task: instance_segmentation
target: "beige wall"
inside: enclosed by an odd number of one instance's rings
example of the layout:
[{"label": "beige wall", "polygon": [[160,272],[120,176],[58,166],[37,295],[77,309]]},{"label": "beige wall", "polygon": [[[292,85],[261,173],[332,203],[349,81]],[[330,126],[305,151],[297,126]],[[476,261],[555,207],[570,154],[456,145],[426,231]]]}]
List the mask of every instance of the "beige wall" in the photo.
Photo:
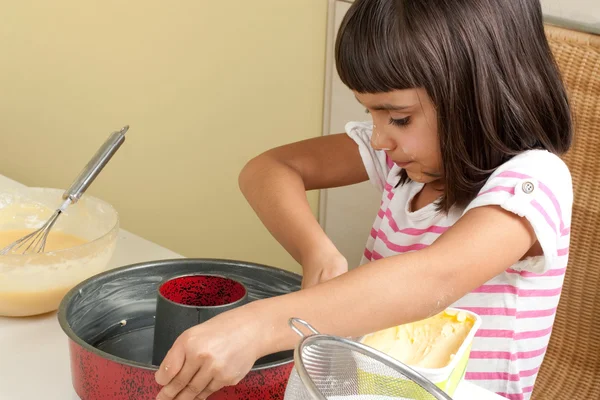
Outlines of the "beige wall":
[{"label": "beige wall", "polygon": [[[87,1],[63,0],[50,2],[4,1],[0,29],[0,129],[1,142],[0,173],[29,185],[65,188],[111,131],[129,123],[130,137],[89,191],[115,205],[121,214],[122,227],[190,257],[219,257],[261,262],[298,271],[298,266],[268,234],[245,202],[237,187],[237,174],[249,158],[267,148],[321,134],[326,18],[327,3],[323,0],[269,0]],[[316,192],[309,195],[314,211],[317,207]]]}]

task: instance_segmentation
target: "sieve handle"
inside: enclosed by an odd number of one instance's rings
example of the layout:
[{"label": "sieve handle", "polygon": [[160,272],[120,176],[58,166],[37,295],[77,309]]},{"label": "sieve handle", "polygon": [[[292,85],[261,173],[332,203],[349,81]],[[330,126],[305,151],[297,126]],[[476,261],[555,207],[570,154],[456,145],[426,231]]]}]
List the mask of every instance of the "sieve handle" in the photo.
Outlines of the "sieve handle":
[{"label": "sieve handle", "polygon": [[299,324],[305,327],[311,331],[315,334],[319,334],[319,332],[311,325],[307,322],[301,319],[297,318],[293,318],[289,319],[288,323],[292,330],[297,333],[300,337],[305,338],[306,336],[299,328],[296,324]]}]

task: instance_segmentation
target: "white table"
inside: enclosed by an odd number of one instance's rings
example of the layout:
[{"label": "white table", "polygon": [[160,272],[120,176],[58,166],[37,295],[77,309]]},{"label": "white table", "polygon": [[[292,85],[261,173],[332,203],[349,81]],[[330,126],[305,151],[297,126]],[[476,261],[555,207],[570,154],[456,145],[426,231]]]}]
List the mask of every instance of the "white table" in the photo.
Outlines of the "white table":
[{"label": "white table", "polygon": [[[72,388],[70,372],[70,362],[66,336],[60,328],[55,312],[43,316],[24,318],[0,318],[0,400],[80,400]],[[113,268],[140,262],[162,259],[182,258],[182,256],[122,229],[119,236],[115,253],[108,268]],[[502,398],[468,382],[463,382],[455,395],[455,400],[498,400]],[[0,190],[21,186],[19,183],[0,175]]]}]

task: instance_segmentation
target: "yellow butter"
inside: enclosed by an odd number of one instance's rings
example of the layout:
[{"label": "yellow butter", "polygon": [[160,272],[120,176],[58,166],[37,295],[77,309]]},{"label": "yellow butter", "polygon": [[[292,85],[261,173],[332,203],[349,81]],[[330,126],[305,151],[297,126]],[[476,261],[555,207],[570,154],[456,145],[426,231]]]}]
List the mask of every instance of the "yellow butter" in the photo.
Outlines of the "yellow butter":
[{"label": "yellow butter", "polygon": [[367,336],[362,340],[363,343],[385,353],[407,365],[425,368],[443,368],[451,362],[471,330],[475,322],[467,313],[462,311],[456,312],[452,310],[447,310],[427,319],[383,330]]}]

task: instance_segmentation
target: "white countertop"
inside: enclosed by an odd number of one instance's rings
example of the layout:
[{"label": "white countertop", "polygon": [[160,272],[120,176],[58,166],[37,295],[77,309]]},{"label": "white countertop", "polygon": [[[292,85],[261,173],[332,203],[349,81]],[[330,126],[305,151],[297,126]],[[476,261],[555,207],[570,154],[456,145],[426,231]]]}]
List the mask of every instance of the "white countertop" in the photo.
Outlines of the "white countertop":
[{"label": "white countertop", "polygon": [[[0,317],[0,400],[79,400],[71,385],[70,364],[67,337],[60,328],[55,312],[41,316],[25,318],[8,318]],[[108,267],[113,268],[140,262],[163,259],[182,258],[182,256],[169,250],[121,229],[114,255]],[[468,382],[463,382],[455,395],[454,400],[498,400],[502,398]],[[0,190],[12,187],[17,187],[21,184],[0,175]]]}]

